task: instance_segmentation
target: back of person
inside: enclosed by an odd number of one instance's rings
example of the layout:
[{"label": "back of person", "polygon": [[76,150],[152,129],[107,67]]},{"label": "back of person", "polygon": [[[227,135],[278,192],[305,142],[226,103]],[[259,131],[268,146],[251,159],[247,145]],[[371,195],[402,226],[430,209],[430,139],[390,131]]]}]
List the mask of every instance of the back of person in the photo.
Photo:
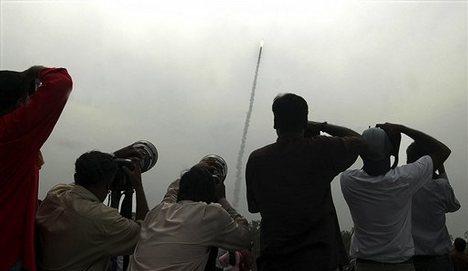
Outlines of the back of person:
[{"label": "back of person", "polygon": [[465,252],[466,248],[466,242],[464,239],[460,238],[456,238],[454,241],[454,248],[450,255],[451,260],[452,260],[454,271],[464,271],[468,270],[468,254]]},{"label": "back of person", "polygon": [[[368,146],[367,150],[361,157],[363,161],[363,168],[344,172],[341,176],[341,188],[345,199],[350,209],[355,229],[351,243],[351,256],[356,259],[356,267],[358,271],[396,270],[413,271],[414,244],[411,231],[412,227],[411,215],[412,211],[412,198],[419,189],[431,179],[433,170],[447,159],[451,152],[449,148],[434,138],[422,132],[399,124],[385,123],[365,130],[362,135]],[[411,163],[398,167],[398,157],[401,134],[406,135],[425,147],[428,154]],[[391,156],[394,156],[394,163],[390,164]]]},{"label": "back of person", "polygon": [[163,201],[148,213],[142,225],[140,239],[130,260],[129,271],[152,270],[172,270],[203,271],[207,264],[211,248],[215,247],[230,250],[235,250],[249,247],[251,241],[247,221],[235,211],[225,199],[225,188],[223,182],[217,182],[217,177],[208,171],[206,164],[202,163],[196,165],[182,175],[181,179],[173,182],[169,187]]},{"label": "back of person", "polygon": [[117,209],[102,204],[109,192],[110,184],[114,182],[117,171],[123,171],[137,193],[136,219],[142,219],[148,210],[146,201],[141,183],[141,173],[138,160],[132,160],[132,170],[125,165],[119,166],[114,155],[97,151],[92,151],[83,154],[76,160],[74,178],[75,184],[63,184],[57,185],[50,190],[40,206],[36,217],[39,239],[40,254],[39,263],[44,271],[79,271],[83,270],[102,271],[106,270],[110,263],[110,256],[128,255],[132,253],[137,242],[140,229],[139,223],[121,216]]},{"label": "back of person", "polygon": [[[47,196],[37,214],[37,225],[38,223],[41,256],[39,260],[40,265],[44,271],[51,270],[75,271],[86,270],[93,270],[98,271],[106,270],[111,255],[122,255],[131,254],[133,247],[131,243],[136,244],[139,230],[139,225],[120,216],[116,209],[106,206],[90,192],[78,185],[58,185],[49,191]],[[117,230],[124,225],[130,229],[124,234]]]},{"label": "back of person", "polygon": [[454,194],[453,190],[447,179],[443,178],[429,180],[421,189],[417,191],[413,198],[412,209],[412,231],[415,247],[415,255],[439,255],[448,254],[451,250],[452,246],[449,234],[445,224],[446,220],[445,214],[448,212],[453,212],[459,209],[460,205]]},{"label": "back of person", "polygon": [[431,163],[424,163],[430,156],[425,156],[412,165],[404,165],[389,171],[384,175],[378,176],[371,176],[361,169],[345,171],[341,177],[341,186],[344,197],[350,209],[355,227],[355,230],[352,241],[351,254],[359,258],[372,260],[386,263],[401,262],[410,258],[414,253],[414,245],[411,236],[411,202],[413,194],[432,176],[432,168]]},{"label": "back of person", "polygon": [[[449,253],[452,247],[451,240],[445,224],[446,220],[445,213],[457,211],[460,207],[460,205],[449,182],[443,163],[437,168],[433,168],[433,174],[423,187],[417,191],[412,200],[412,232],[415,248],[415,254],[413,260],[416,271],[446,271],[452,269]],[[408,146],[406,151],[407,157],[407,163],[411,163],[423,156],[428,154],[424,145],[413,142]]]},{"label": "back of person", "polygon": [[[51,133],[66,103],[72,87],[72,79],[65,68],[47,68],[40,66],[34,66],[23,72],[0,71],[0,177],[0,216],[3,220],[0,224],[0,231],[3,235],[0,239],[0,270],[7,270],[16,263],[32,271],[36,271],[35,246],[35,238],[34,234],[37,199],[40,162],[40,149]],[[23,84],[29,87],[22,97],[16,97],[12,104],[8,105],[8,101],[25,90]],[[41,81],[42,85],[38,87],[37,82]]]},{"label": "back of person", "polygon": [[[212,220],[222,212],[226,212],[219,206],[215,205],[210,205],[200,202],[182,202],[178,203],[162,203],[149,212],[141,229],[140,239],[135,249],[135,254],[130,266],[130,270],[203,270],[204,269],[208,258],[206,256],[208,248],[216,244],[216,240],[217,224]],[[150,266],[151,268],[145,269],[145,266]],[[162,262],[165,266],[159,266]]]},{"label": "back of person", "polygon": [[[251,213],[261,212],[261,229],[260,256],[258,260],[259,270],[309,270],[313,268],[317,270],[333,270],[347,263],[347,256],[342,241],[337,217],[331,194],[330,184],[334,177],[354,163],[363,145],[359,135],[350,129],[326,123],[321,123],[308,120],[308,105],[304,98],[292,93],[276,95],[272,105],[274,117],[274,128],[278,137],[277,142],[256,150],[250,154],[246,168],[246,180],[248,207]],[[324,132],[332,136],[319,136],[320,132]]]},{"label": "back of person", "polygon": [[[341,138],[323,137],[306,138],[287,141],[279,139],[277,143],[267,146],[252,153],[249,162],[249,169],[254,170],[255,181],[252,185],[252,189],[261,193],[255,192],[255,198],[259,205],[262,218],[262,255],[287,255],[306,250],[316,251],[316,256],[330,253],[322,246],[340,247],[341,240],[335,234],[339,231],[334,207],[331,197],[330,183],[337,174],[350,165],[340,164],[339,157],[347,157],[351,155],[344,152],[344,148],[338,148],[344,145]],[[327,255],[332,257],[337,255]]]}]

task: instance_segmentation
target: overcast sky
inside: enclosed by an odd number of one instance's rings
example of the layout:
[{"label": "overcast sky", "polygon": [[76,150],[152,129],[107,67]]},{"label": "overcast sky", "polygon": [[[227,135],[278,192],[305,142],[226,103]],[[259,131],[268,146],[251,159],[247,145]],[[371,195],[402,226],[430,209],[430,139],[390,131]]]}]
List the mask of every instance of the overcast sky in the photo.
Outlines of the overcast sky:
[{"label": "overcast sky", "polygon": [[[56,183],[73,182],[74,162],[80,154],[93,149],[110,152],[141,139],[152,141],[159,150],[159,161],[153,169],[142,176],[150,207],[159,203],[169,183],[206,154],[215,153],[225,158],[229,166],[227,185],[228,199],[232,200],[236,163],[254,75],[260,40],[265,41],[251,121],[247,137],[243,167],[251,151],[276,140],[271,109],[273,97],[282,92],[295,92],[307,99],[310,109],[309,119],[344,125],[360,133],[370,125],[386,121],[400,123],[426,132],[441,140],[453,150],[446,164],[449,177],[462,206],[458,212],[447,216],[449,231],[456,237],[468,230],[467,41],[467,1],[162,1],[19,1],[0,0],[0,69],[23,70],[34,64],[67,68],[74,80],[74,89],[67,105],[51,136],[43,148],[46,164],[41,171],[40,198]],[[351,229],[352,222],[338,183],[335,179],[332,188],[342,229]],[[247,213],[244,181],[242,181],[239,211],[252,220],[260,217]],[[404,138],[402,150],[411,142]],[[399,161],[406,161],[403,151]],[[359,158],[353,168],[361,165]]]}]

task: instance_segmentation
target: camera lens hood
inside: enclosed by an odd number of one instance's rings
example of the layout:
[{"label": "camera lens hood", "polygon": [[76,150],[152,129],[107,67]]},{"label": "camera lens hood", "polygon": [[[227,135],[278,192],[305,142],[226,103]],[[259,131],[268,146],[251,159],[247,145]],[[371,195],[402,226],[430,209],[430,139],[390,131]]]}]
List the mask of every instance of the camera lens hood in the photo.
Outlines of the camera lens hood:
[{"label": "camera lens hood", "polygon": [[131,145],[133,148],[141,150],[144,154],[143,158],[141,161],[141,172],[145,172],[152,168],[156,163],[158,159],[158,152],[155,146],[150,142],[146,140],[141,140],[136,142]]}]

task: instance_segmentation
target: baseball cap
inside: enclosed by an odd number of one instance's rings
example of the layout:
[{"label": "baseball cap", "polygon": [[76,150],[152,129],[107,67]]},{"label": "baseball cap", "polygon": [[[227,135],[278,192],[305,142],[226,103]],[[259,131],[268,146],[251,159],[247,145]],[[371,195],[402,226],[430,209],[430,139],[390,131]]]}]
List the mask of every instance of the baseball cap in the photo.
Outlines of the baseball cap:
[{"label": "baseball cap", "polygon": [[392,149],[392,145],[390,140],[388,136],[384,130],[380,128],[369,128],[363,132],[362,137],[368,145],[368,151],[365,156],[365,158],[370,160],[377,161],[383,160],[390,156]]}]

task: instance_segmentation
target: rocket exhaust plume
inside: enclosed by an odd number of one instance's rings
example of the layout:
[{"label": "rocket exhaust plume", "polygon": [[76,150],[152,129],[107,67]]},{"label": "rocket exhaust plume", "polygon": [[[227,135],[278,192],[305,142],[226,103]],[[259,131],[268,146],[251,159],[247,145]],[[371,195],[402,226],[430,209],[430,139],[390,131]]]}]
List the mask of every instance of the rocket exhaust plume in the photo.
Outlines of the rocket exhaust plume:
[{"label": "rocket exhaust plume", "polygon": [[256,66],[253,84],[251,91],[250,101],[244,125],[241,143],[238,155],[236,169],[237,169],[236,174],[236,178],[234,190],[233,195],[233,205],[236,209],[238,207],[239,199],[240,189],[242,178],[242,161],[245,149],[246,140],[252,112],[254,101],[258,75],[262,52],[264,42],[263,39],[260,43],[259,52],[257,61]]}]

